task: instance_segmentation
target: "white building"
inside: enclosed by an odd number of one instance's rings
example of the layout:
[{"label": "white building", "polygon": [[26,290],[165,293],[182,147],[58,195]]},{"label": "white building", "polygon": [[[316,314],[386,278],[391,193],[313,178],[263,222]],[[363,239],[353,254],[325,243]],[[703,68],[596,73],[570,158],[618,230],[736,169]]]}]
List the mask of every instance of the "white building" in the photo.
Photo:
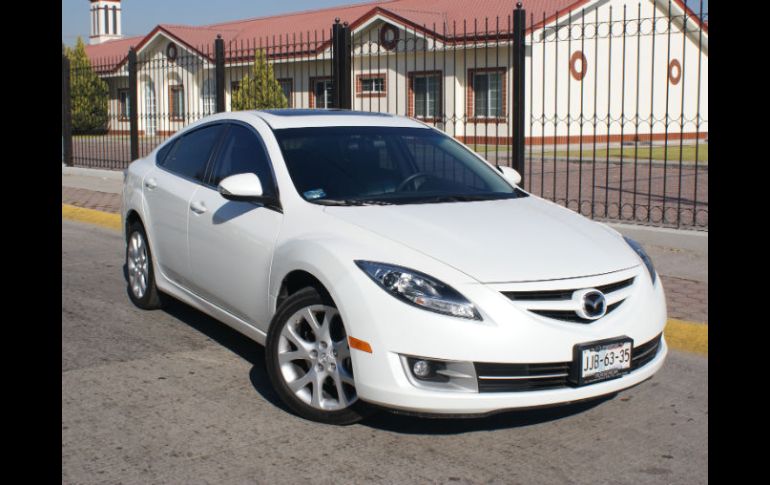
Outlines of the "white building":
[{"label": "white building", "polygon": [[[498,0],[391,0],[202,26],[159,25],[145,36],[122,38],[120,0],[91,0],[92,33],[87,52],[95,68],[110,85],[111,132],[127,132],[128,78],[125,60],[130,46],[134,46],[139,56],[139,128],[142,135],[167,134],[215,110],[214,39],[221,34],[226,46],[225,92],[228,109],[233,89],[248,71],[255,47],[268,47],[267,53],[291,107],[327,107],[330,101],[331,59],[330,29],[335,17],[350,24],[353,37],[353,109],[410,115],[433,123],[462,140],[477,143],[510,143],[512,70],[509,35],[514,2]],[[708,29],[680,0],[531,0],[522,2],[527,13],[525,122],[528,144],[583,141],[614,141],[708,137]]]}]

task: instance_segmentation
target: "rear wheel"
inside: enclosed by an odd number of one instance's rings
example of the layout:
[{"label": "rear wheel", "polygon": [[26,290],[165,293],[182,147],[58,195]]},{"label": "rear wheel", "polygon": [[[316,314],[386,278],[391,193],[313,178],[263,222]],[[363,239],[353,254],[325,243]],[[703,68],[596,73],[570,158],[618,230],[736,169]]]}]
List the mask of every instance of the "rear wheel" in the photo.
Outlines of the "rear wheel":
[{"label": "rear wheel", "polygon": [[266,351],[266,365],[269,376],[278,394],[291,409],[303,418],[324,423],[341,425],[355,423],[369,414],[371,408],[358,399],[346,331],[338,310],[330,299],[323,296],[314,288],[306,288],[290,296],[280,307],[274,318],[267,336]]},{"label": "rear wheel", "polygon": [[128,280],[128,293],[131,300],[135,305],[143,309],[156,309],[161,307],[161,299],[155,283],[151,254],[145,231],[141,223],[135,221],[129,227],[126,251],[126,265]]}]

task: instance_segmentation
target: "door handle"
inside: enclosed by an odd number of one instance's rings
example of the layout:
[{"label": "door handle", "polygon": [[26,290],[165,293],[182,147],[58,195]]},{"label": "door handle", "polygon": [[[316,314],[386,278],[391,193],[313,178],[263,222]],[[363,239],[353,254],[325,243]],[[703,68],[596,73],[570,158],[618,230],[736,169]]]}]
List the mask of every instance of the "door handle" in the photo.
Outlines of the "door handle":
[{"label": "door handle", "polygon": [[206,206],[201,202],[199,202],[195,201],[197,202],[192,202],[190,205],[190,209],[197,214],[202,214],[206,212],[207,210]]},{"label": "door handle", "polygon": [[149,178],[144,181],[144,185],[147,189],[152,190],[156,188],[158,184],[155,178]]}]

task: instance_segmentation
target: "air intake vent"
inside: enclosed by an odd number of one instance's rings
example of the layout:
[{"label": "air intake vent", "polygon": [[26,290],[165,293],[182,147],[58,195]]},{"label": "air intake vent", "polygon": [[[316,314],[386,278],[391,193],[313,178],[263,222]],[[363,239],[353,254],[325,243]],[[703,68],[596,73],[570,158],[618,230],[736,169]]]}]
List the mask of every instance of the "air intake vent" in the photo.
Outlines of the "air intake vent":
[{"label": "air intake vent", "polygon": [[[474,363],[474,364],[477,377],[479,392],[517,392],[565,388],[573,385],[568,381],[568,376],[572,362],[540,363],[519,363],[515,364],[503,363]],[[658,334],[653,340],[632,348],[632,372],[646,365],[655,358],[659,350],[662,334]]]},{"label": "air intake vent", "polygon": [[[571,310],[530,310],[531,312],[545,317],[578,323],[591,323],[597,320],[584,319]],[[606,315],[610,313],[623,303],[620,301],[607,306],[605,314]]]},{"label": "air intake vent", "polygon": [[[541,301],[549,301],[568,300],[572,298],[572,294],[582,288],[571,288],[573,289],[537,291],[507,291],[502,293],[511,300],[528,301],[536,300]],[[598,290],[605,294],[614,292],[632,285],[636,277],[633,277],[628,279],[614,283],[595,287]]]},{"label": "air intake vent", "polygon": [[[552,290],[516,291],[503,291],[502,293],[514,303],[535,314],[548,318],[575,323],[587,324],[598,320],[582,318],[577,312],[579,303],[573,301],[573,295],[576,291],[590,287],[577,288]],[[624,302],[628,295],[628,291],[623,291],[631,287],[635,280],[635,276],[620,281],[592,287],[605,294],[607,302],[607,309],[605,315],[614,311]]]}]

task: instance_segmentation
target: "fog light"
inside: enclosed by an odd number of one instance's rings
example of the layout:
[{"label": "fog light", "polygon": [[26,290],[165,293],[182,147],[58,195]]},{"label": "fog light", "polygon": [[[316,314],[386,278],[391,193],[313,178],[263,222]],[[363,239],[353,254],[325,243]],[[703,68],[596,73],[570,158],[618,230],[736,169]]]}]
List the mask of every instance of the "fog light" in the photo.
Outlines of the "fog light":
[{"label": "fog light", "polygon": [[417,377],[424,378],[428,377],[431,373],[431,366],[427,361],[423,360],[419,360],[414,363],[413,368],[413,372]]},{"label": "fog light", "polygon": [[432,359],[421,357],[413,357],[401,355],[403,368],[412,384],[418,387],[433,390],[469,392],[478,392],[477,380],[474,366],[472,362],[453,361]]}]

